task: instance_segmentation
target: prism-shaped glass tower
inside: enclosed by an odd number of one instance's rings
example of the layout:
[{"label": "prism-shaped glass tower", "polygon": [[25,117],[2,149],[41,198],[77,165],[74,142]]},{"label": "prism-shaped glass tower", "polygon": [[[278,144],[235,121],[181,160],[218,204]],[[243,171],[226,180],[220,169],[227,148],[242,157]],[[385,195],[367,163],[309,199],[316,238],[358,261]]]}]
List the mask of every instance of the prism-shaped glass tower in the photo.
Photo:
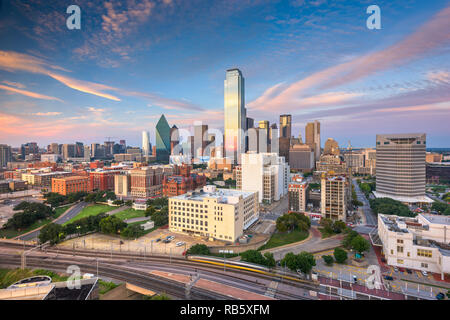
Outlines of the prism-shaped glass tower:
[{"label": "prism-shaped glass tower", "polygon": [[162,115],[159,120],[156,126],[156,160],[159,162],[169,162],[170,152],[171,151],[170,144],[170,127],[164,115]]}]

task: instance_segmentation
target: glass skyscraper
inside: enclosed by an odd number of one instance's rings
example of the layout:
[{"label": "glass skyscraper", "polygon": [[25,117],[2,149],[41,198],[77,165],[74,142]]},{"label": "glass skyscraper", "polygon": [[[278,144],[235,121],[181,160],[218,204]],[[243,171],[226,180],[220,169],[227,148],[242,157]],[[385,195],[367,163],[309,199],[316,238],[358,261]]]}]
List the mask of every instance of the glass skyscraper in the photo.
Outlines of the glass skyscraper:
[{"label": "glass skyscraper", "polygon": [[169,162],[169,160],[171,149],[170,143],[171,139],[170,135],[171,129],[164,115],[162,115],[159,120],[156,126],[156,160],[159,162]]},{"label": "glass skyscraper", "polygon": [[147,131],[142,131],[142,145],[143,155],[145,156],[149,156],[150,152],[150,145],[149,132]]},{"label": "glass skyscraper", "polygon": [[247,121],[245,103],[244,77],[238,68],[226,70],[226,78],[224,82],[224,129],[225,137],[224,144],[225,156],[234,159],[234,161],[239,163],[241,153],[245,153],[245,134],[247,127]]}]

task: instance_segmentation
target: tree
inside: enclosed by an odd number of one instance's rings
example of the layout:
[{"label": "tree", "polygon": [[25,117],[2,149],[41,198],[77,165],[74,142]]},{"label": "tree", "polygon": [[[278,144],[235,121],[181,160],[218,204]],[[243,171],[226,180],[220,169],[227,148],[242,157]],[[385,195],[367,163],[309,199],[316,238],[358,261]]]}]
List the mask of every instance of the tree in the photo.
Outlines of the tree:
[{"label": "tree", "polygon": [[156,211],[155,207],[153,205],[149,205],[145,212],[145,216],[147,217],[149,216],[153,216],[153,215]]},{"label": "tree", "polygon": [[266,261],[265,265],[271,268],[275,267],[276,263],[275,259],[274,258],[273,253],[269,252],[265,252],[267,253],[264,253],[264,258],[265,256]]},{"label": "tree", "polygon": [[351,244],[352,248],[357,252],[361,254],[361,253],[366,251],[370,248],[370,244],[369,241],[364,238],[360,235],[358,235],[352,239]]},{"label": "tree", "polygon": [[306,231],[310,228],[311,222],[309,218],[305,215],[301,213],[295,212],[290,212],[292,213],[285,214],[277,218],[276,223],[276,227],[279,232],[293,231],[294,230]]},{"label": "tree", "polygon": [[139,237],[143,234],[143,230],[141,226],[139,225],[133,224],[135,225],[129,225],[125,228],[121,234],[124,238],[131,239],[135,239]]},{"label": "tree", "polygon": [[344,263],[347,259],[347,252],[341,248],[335,248],[334,253],[334,257],[337,263]]},{"label": "tree", "polygon": [[248,250],[241,253],[241,260],[244,261],[257,264],[264,265],[265,265],[265,259],[261,253],[259,251],[255,250]]},{"label": "tree", "polygon": [[448,208],[449,206],[448,204],[436,201],[432,204],[431,208],[433,211],[437,211],[439,214],[443,214]]},{"label": "tree", "polygon": [[378,214],[378,213],[390,215],[394,215],[410,217],[414,217],[416,215],[410,211],[408,207],[399,201],[389,198],[378,198],[369,200],[370,206],[374,213]]},{"label": "tree", "polygon": [[117,217],[113,215],[102,219],[101,220],[99,224],[101,232],[107,234],[117,234],[119,233],[127,227],[127,224],[125,223]]},{"label": "tree", "polygon": [[328,255],[326,255],[322,256],[322,257],[326,265],[331,266],[333,264],[334,260],[332,256]]},{"label": "tree", "polygon": [[282,266],[286,266],[291,270],[297,272],[297,270],[299,270],[304,273],[307,274],[312,270],[312,267],[316,265],[314,257],[311,253],[303,251],[297,255],[296,255],[291,252],[287,253],[283,259],[280,262]]},{"label": "tree", "polygon": [[342,244],[345,248],[350,249],[352,246],[352,241],[355,237],[359,236],[358,232],[351,230],[345,237],[342,242]]},{"label": "tree", "polygon": [[345,222],[339,220],[335,220],[332,226],[332,228],[334,233],[340,233],[346,230],[347,226],[346,226]]},{"label": "tree", "polygon": [[39,236],[39,239],[40,243],[44,243],[48,241],[49,241],[51,245],[57,244],[58,243],[65,238],[64,231],[63,233],[63,228],[61,225],[53,223],[49,223],[41,229]]},{"label": "tree", "polygon": [[125,205],[131,207],[133,205],[133,201],[131,200],[127,200],[125,203]]},{"label": "tree", "polygon": [[188,254],[195,255],[197,254],[202,255],[209,255],[210,253],[210,251],[208,247],[204,244],[195,244],[188,249],[186,253]]}]

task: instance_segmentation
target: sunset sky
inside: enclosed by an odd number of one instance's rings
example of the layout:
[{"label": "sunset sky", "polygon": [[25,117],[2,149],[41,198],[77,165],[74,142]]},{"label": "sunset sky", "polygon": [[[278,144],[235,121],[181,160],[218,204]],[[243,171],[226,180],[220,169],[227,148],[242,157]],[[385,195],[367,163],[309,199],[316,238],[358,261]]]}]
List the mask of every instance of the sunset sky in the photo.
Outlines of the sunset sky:
[{"label": "sunset sky", "polygon": [[[71,143],[76,141],[101,143],[111,136],[114,140],[125,139],[129,145],[140,145],[142,130],[148,130],[154,143],[154,127],[160,115],[164,113],[170,125],[188,128],[197,120],[217,129],[223,129],[223,84],[226,69],[237,67],[242,70],[245,80],[247,115],[256,120],[279,121],[279,114],[293,114],[293,135],[304,134],[305,122],[320,120],[322,145],[327,138],[332,137],[345,147],[349,139],[354,147],[374,147],[376,134],[422,132],[427,134],[428,147],[450,147],[450,0],[372,0],[368,1],[330,0],[222,0],[125,0],[121,1],[43,0],[3,0],[0,12],[0,142],[15,146],[34,140],[42,147],[52,142]],[[75,3],[81,7],[81,30],[68,30],[66,26],[66,7]],[[381,30],[366,29],[366,7],[376,3],[381,9]]]}]

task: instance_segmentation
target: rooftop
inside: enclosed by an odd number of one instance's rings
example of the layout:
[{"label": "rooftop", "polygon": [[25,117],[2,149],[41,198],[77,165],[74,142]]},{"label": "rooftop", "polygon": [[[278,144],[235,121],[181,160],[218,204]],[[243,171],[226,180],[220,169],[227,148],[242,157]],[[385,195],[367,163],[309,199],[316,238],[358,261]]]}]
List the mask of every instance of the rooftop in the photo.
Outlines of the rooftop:
[{"label": "rooftop", "polygon": [[241,196],[246,197],[251,196],[255,192],[250,192],[237,190],[225,189],[216,189],[215,186],[209,185],[205,187],[199,192],[189,192],[185,194],[169,198],[171,199],[188,200],[198,201],[202,201],[207,198],[217,198],[219,203],[233,204],[236,203],[236,199]]},{"label": "rooftop", "polygon": [[429,223],[446,225],[450,225],[450,216],[435,215],[427,214],[422,214],[422,217],[426,219]]}]

